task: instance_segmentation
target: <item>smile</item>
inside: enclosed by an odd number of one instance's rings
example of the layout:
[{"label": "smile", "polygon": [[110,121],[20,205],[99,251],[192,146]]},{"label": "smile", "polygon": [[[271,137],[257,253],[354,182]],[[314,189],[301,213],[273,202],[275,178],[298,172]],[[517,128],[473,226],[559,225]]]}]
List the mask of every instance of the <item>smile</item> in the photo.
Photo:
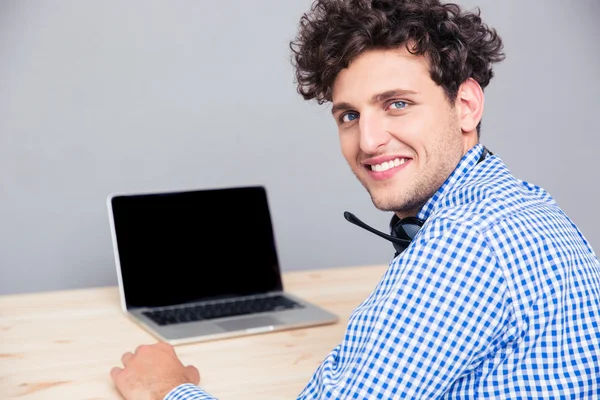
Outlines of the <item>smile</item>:
[{"label": "smile", "polygon": [[370,167],[371,171],[379,172],[383,172],[402,165],[408,160],[404,158],[396,158],[396,159],[381,163],[382,164],[376,164],[368,166],[366,167]]}]

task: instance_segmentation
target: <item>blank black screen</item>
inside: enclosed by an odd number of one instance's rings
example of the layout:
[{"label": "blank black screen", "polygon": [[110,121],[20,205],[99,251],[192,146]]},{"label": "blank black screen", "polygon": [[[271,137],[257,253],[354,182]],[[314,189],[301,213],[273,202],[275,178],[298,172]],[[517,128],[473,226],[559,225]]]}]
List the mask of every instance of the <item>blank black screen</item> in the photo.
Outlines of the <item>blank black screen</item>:
[{"label": "blank black screen", "polygon": [[111,201],[125,298],[128,308],[172,305],[212,298],[262,293],[282,288],[276,249],[266,193],[263,187],[246,187],[157,194],[114,196]]}]

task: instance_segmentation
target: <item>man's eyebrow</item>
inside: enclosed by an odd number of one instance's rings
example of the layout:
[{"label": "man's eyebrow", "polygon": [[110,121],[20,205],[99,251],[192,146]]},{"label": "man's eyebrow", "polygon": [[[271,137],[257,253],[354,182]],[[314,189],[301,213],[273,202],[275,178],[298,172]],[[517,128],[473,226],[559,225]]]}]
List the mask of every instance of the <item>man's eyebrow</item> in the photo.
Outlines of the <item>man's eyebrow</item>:
[{"label": "man's eyebrow", "polygon": [[344,110],[352,109],[353,107],[351,104],[344,102],[340,103],[337,103],[332,106],[331,113],[334,114],[339,111]]},{"label": "man's eyebrow", "polygon": [[[373,95],[371,99],[371,103],[382,102],[396,97],[409,95],[413,95],[418,94],[412,90],[400,89],[393,89],[384,92]],[[342,103],[337,103],[332,106],[331,113],[334,114],[339,111],[346,110],[355,108],[349,103],[345,102],[340,102]]]},{"label": "man's eyebrow", "polygon": [[375,103],[384,101],[388,100],[392,98],[404,96],[409,95],[413,95],[418,94],[412,90],[402,89],[392,89],[372,96],[371,103]]}]

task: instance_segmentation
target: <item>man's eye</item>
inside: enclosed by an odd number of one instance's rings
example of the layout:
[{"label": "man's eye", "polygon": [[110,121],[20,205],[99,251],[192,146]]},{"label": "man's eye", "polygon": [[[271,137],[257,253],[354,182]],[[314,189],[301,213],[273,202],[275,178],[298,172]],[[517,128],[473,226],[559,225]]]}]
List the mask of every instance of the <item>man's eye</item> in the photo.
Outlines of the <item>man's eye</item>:
[{"label": "man's eye", "polygon": [[396,101],[390,104],[390,108],[393,109],[400,110],[406,108],[407,104],[406,102],[402,101]]},{"label": "man's eye", "polygon": [[353,113],[349,112],[343,114],[340,119],[343,122],[350,122],[358,118],[358,114],[357,113]]}]

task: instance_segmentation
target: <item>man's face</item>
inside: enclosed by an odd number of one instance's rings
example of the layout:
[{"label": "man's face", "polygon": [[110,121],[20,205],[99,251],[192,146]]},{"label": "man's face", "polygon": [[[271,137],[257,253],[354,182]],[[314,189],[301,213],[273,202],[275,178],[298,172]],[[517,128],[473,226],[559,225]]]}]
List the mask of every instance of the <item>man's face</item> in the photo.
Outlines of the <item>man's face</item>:
[{"label": "man's face", "polygon": [[333,115],[338,125],[340,143],[342,152],[354,173],[370,194],[374,205],[380,210],[397,212],[400,217],[414,215],[439,188],[454,169],[471,145],[462,133],[456,108],[448,102],[443,90],[430,78],[428,61],[424,58],[412,55],[402,47],[402,50],[374,50],[363,53],[337,75],[332,89]]}]

